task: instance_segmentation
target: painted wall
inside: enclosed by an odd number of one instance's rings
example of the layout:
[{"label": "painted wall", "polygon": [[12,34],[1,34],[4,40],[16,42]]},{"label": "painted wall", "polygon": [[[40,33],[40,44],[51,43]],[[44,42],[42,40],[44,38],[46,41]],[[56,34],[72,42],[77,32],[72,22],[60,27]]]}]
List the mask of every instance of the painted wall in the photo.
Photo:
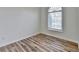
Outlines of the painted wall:
[{"label": "painted wall", "polygon": [[78,29],[77,30],[77,35],[79,40],[79,7],[76,8],[77,18],[77,27]]},{"label": "painted wall", "polygon": [[[48,17],[48,12],[47,14],[48,8],[44,7],[46,8],[42,7],[44,8],[41,8],[41,32],[44,33],[55,36],[66,39],[72,41],[79,42],[78,36],[77,32],[78,34],[77,28],[78,30],[77,23],[78,25],[77,20],[77,12],[75,7],[67,7],[63,8],[63,18],[64,22],[63,20],[64,24],[63,22],[64,27],[64,31],[62,33],[48,30],[48,26],[47,28],[48,24],[47,20],[48,21],[47,15]],[[78,15],[78,17],[79,17],[79,16]]]},{"label": "painted wall", "polygon": [[48,12],[47,14],[48,8],[44,7],[46,8],[42,7],[43,8],[32,7],[34,8],[0,8],[0,46],[5,46],[3,45],[9,44],[16,41],[20,40],[24,38],[26,38],[33,35],[38,33],[40,32],[52,35],[61,37],[66,38],[68,38],[68,40],[79,42],[79,36],[78,38],[79,32],[79,25],[78,27],[79,23],[79,15],[78,17],[79,13],[79,8],[70,8],[72,7],[68,8],[65,8],[63,9],[64,13],[63,12],[64,16],[63,14],[64,26],[64,32],[60,33],[60,32],[49,31],[47,25],[48,27],[47,19],[48,21],[47,15],[48,17]]},{"label": "painted wall", "polygon": [[32,7],[34,8],[0,8],[0,46],[2,46],[8,44],[12,42],[18,41],[19,40],[30,36],[35,34],[39,32],[40,31],[39,27],[40,29],[40,8],[36,8]]}]

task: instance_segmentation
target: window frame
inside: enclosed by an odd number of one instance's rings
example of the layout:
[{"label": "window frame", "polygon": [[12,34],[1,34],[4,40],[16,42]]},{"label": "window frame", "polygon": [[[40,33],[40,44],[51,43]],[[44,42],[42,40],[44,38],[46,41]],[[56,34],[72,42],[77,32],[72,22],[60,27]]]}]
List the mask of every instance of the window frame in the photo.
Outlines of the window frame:
[{"label": "window frame", "polygon": [[[50,30],[58,32],[63,32],[64,27],[63,26],[63,6],[62,8],[61,6],[62,10],[56,11],[53,12],[62,12],[61,18],[62,17],[61,21],[62,25],[61,23],[62,29],[58,29],[49,27],[49,24],[48,26],[48,30]],[[52,12],[48,12],[48,14],[50,13],[54,13]],[[49,8],[48,7],[48,9],[49,9]],[[49,21],[48,20],[48,22],[49,22]]]}]

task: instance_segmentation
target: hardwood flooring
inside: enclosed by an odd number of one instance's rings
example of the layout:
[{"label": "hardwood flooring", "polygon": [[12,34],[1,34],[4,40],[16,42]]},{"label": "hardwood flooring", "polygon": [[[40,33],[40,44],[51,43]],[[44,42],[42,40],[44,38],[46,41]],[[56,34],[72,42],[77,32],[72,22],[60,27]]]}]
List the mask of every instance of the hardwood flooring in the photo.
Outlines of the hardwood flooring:
[{"label": "hardwood flooring", "polygon": [[54,37],[43,34],[38,34],[38,35],[24,39],[22,40],[11,44],[0,48],[0,52],[78,52],[79,50],[78,51],[78,47],[77,43],[72,42],[61,39]]}]

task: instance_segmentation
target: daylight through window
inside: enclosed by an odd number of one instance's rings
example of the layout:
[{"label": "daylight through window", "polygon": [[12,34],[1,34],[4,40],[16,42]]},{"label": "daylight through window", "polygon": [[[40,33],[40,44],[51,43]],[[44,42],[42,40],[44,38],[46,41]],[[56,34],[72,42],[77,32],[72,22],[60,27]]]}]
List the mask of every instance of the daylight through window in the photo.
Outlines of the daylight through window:
[{"label": "daylight through window", "polygon": [[62,7],[50,7],[48,10],[48,28],[49,30],[62,31]]}]

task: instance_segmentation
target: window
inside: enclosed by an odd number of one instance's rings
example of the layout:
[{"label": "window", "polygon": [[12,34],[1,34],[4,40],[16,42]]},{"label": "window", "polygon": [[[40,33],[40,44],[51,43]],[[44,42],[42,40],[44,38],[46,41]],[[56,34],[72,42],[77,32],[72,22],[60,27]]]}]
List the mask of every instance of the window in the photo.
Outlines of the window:
[{"label": "window", "polygon": [[48,10],[48,28],[49,30],[60,31],[61,33],[62,29],[62,7],[50,7]]}]

